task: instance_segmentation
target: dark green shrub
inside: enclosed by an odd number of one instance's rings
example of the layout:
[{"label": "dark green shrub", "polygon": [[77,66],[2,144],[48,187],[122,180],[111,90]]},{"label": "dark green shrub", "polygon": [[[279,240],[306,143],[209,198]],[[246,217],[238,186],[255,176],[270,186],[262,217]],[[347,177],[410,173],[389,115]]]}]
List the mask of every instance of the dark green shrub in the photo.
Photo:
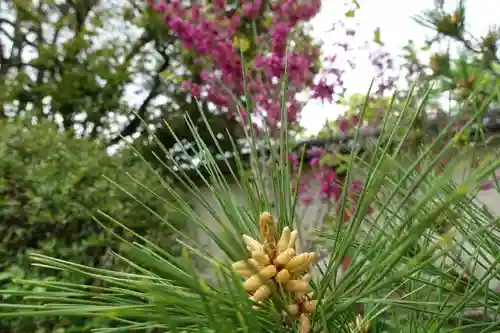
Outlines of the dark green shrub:
[{"label": "dark green shrub", "polygon": [[[95,267],[122,270],[123,264],[109,252],[118,244],[92,218],[92,214],[98,218],[97,210],[101,210],[139,233],[155,240],[156,244],[171,248],[174,244],[167,226],[139,203],[103,176],[109,177],[161,216],[178,226],[180,219],[166,202],[144,187],[156,192],[163,198],[168,198],[168,193],[161,183],[142,161],[127,150],[116,156],[110,157],[99,142],[74,138],[59,131],[56,126],[48,122],[32,125],[19,121],[12,122],[0,121],[0,265],[0,288],[12,290],[20,288],[20,284],[13,284],[12,279],[66,280],[76,283],[93,284],[93,280],[83,280],[62,272],[55,275],[54,271],[31,266],[28,254],[33,251],[55,255],[59,258]],[[0,333],[11,333],[88,332],[90,323],[61,321],[57,318],[39,319],[23,319],[5,320],[0,321]],[[131,174],[139,183],[130,178],[126,173]],[[126,237],[126,233],[114,230]]]}]

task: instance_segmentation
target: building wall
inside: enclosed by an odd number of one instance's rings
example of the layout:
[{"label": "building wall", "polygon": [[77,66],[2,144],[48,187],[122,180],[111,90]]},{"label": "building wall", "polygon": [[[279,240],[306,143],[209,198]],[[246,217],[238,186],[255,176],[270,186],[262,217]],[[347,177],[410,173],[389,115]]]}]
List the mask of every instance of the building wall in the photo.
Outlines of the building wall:
[{"label": "building wall", "polygon": [[[315,199],[314,201],[306,205],[300,201],[297,207],[297,214],[302,229],[307,230],[317,227],[331,208],[321,200]],[[483,190],[477,195],[477,199],[488,208],[491,213],[500,217],[500,193],[495,189]],[[205,248],[208,252],[217,257],[224,257],[213,241],[203,233],[199,233],[199,241]],[[195,203],[195,209],[203,220],[209,225],[212,230],[217,231],[221,230],[209,212],[202,206]],[[206,188],[200,188],[210,205],[214,209],[219,213],[222,213],[217,201],[210,190]],[[474,255],[474,248],[469,242],[464,245],[471,254],[461,253],[456,253],[464,263],[471,263]],[[245,196],[236,186],[232,186],[232,193],[239,202],[244,202]],[[464,174],[468,168],[464,162],[464,165],[457,173],[455,180],[458,184],[462,181]],[[480,276],[486,272],[486,268],[476,267],[475,275]],[[496,289],[500,287],[500,281],[497,279],[490,284],[491,287]],[[312,185],[317,188],[319,193],[319,183]],[[494,262],[493,257],[487,261]],[[307,234],[302,231],[302,235]],[[340,277],[342,272],[338,272]]]}]

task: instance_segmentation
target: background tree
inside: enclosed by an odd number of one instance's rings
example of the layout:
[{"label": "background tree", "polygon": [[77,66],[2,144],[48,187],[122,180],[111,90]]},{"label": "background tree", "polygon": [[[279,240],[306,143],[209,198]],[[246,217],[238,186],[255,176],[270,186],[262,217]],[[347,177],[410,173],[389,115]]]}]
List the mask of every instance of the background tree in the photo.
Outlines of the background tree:
[{"label": "background tree", "polygon": [[[125,15],[131,15],[132,8],[124,3],[110,12],[111,5],[95,1],[43,1],[37,2],[16,0],[2,2],[2,39],[1,72],[6,78],[2,92],[3,115],[7,117],[17,116],[29,110],[33,117],[44,118],[59,122],[64,129],[74,131],[75,135],[93,138],[112,135],[117,116],[127,116],[132,111],[130,107],[123,99],[125,85],[131,82],[133,74],[137,73],[132,68],[136,58],[142,55],[143,48],[154,39],[145,32],[137,37],[132,33],[117,36],[112,24]],[[122,24],[130,24],[130,19]]]},{"label": "background tree", "polygon": [[[146,126],[156,129],[162,126],[163,118],[167,118],[179,136],[189,132],[183,128],[184,121],[175,121],[176,117],[182,118],[184,111],[196,117],[198,107],[187,98],[186,92],[179,92],[180,83],[162,78],[161,73],[183,66],[190,66],[189,62],[183,57],[171,34],[143,2],[134,0],[128,1],[37,1],[1,1],[0,33],[1,37],[0,58],[0,73],[3,77],[0,98],[2,106],[0,112],[3,117],[16,117],[29,111],[32,118],[45,118],[58,123],[63,129],[72,131],[76,137],[101,138],[110,146],[121,142],[123,138],[147,137]],[[172,148],[174,139],[164,133],[160,136],[164,145]],[[209,117],[214,129],[217,121],[222,121],[222,128],[230,127],[225,119]]]},{"label": "background tree", "polygon": [[[455,8],[445,1],[435,1],[435,6],[413,17],[416,22],[429,29],[430,35],[423,45],[418,45],[413,41],[409,41],[403,52],[403,61],[400,68],[402,76],[408,81],[415,79],[434,83],[437,97],[444,97],[458,103],[468,101],[478,107],[485,101],[486,97],[497,94],[492,88],[499,82],[500,74],[500,60],[499,45],[500,31],[498,26],[494,25],[481,36],[475,36],[469,31],[470,27],[468,20],[466,2],[461,0]],[[394,55],[388,55],[385,63],[375,63],[382,71],[394,62]],[[385,91],[393,88],[397,77],[386,78]],[[431,54],[425,61],[426,54]]]},{"label": "background tree", "polygon": [[[373,43],[380,45],[370,56],[377,73],[376,85],[370,97],[365,119],[373,126],[379,125],[383,110],[388,110],[388,102],[397,85],[398,89],[393,110],[397,111],[406,100],[413,82],[420,83],[412,93],[410,104],[414,109],[418,105],[417,101],[432,87],[428,96],[430,100],[419,122],[420,128],[425,118],[442,118],[449,113],[455,114],[460,109],[461,117],[455,125],[460,126],[466,121],[474,108],[485,106],[485,111],[492,112],[498,108],[498,92],[494,91],[499,81],[499,41],[500,29],[494,25],[482,36],[474,36],[468,31],[467,10],[466,4],[462,1],[455,8],[442,1],[436,1],[434,7],[414,17],[417,23],[429,28],[430,35],[421,46],[413,40],[408,41],[400,54],[391,54],[386,51],[380,29],[375,29]],[[346,107],[345,115],[337,121],[331,121],[319,134],[325,136],[333,128],[342,132],[346,124],[357,124],[347,119],[357,113],[364,101],[364,95],[353,94],[348,100],[340,100]],[[482,104],[489,98],[489,105]]]},{"label": "background tree", "polygon": [[[2,81],[0,116],[14,117],[29,111],[33,118],[45,118],[58,123],[63,129],[72,131],[76,137],[102,138],[108,146],[123,146],[123,137],[148,144],[144,152],[154,151],[162,155],[158,141],[168,149],[172,149],[178,159],[185,165],[190,165],[190,158],[182,152],[193,141],[183,116],[188,115],[200,128],[201,137],[212,143],[211,134],[204,130],[200,107],[212,128],[213,132],[219,136],[219,144],[225,151],[234,149],[226,133],[236,138],[243,137],[241,123],[234,117],[229,117],[223,106],[203,98],[199,102],[193,97],[200,97],[185,83],[190,82],[191,86],[203,83],[204,75],[210,72],[210,62],[201,63],[198,55],[189,48],[177,30],[164,23],[164,15],[156,13],[149,5],[140,0],[92,1],[75,0],[55,1],[0,1],[0,74],[6,79]],[[323,81],[313,85],[313,78],[320,68],[319,47],[311,37],[306,23],[316,11],[301,11],[305,23],[289,25],[288,13],[265,2],[256,1],[251,7],[243,6],[238,2],[229,3],[230,12],[219,13],[229,19],[243,18],[237,30],[229,37],[233,42],[228,51],[239,57],[240,46],[246,48],[244,57],[250,62],[258,55],[251,43],[259,43],[263,51],[274,43],[265,33],[270,24],[282,23],[273,38],[281,38],[281,44],[289,31],[296,50],[308,55],[306,69],[302,68],[301,58],[297,58],[297,73],[306,70],[304,83],[300,88],[314,87],[330,89]],[[182,5],[205,12],[214,6],[202,7],[196,0]],[[179,148],[163,120],[167,121],[180,140],[186,144]],[[254,11],[258,4],[258,20],[245,18],[244,11]],[[253,86],[260,94],[275,91],[267,89],[262,82]],[[296,114],[300,113],[300,104],[292,106]],[[240,64],[236,61],[232,67],[241,71]],[[279,98],[277,89],[272,97],[277,102]],[[279,115],[279,110],[273,104],[272,112]],[[263,107],[271,114],[271,105]],[[296,131],[301,130],[296,126],[289,126]],[[151,139],[153,132],[159,141]],[[291,97],[297,91],[290,89]],[[330,76],[336,74],[330,69]]]}]

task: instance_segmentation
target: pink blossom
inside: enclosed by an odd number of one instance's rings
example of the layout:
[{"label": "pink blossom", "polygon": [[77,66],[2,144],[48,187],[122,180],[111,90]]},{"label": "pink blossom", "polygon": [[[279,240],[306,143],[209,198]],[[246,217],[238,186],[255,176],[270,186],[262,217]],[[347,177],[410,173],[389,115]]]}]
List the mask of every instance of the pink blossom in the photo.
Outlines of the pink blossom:
[{"label": "pink blossom", "polygon": [[249,1],[247,0],[243,5],[242,9],[243,13],[243,15],[253,20],[255,20],[258,16],[260,14],[260,10],[262,5],[262,1],[260,0]]},{"label": "pink blossom", "polygon": [[481,190],[489,190],[495,187],[496,183],[494,180],[487,180],[489,181],[485,181],[481,182],[480,187]]},{"label": "pink blossom", "polygon": [[343,260],[342,267],[343,271],[347,270],[347,269],[349,266],[352,260],[352,257],[350,256],[346,256],[346,258],[345,256]]},{"label": "pink blossom", "polygon": [[218,10],[222,10],[226,8],[227,6],[227,1],[225,0],[212,0],[212,4],[215,9]]},{"label": "pink blossom", "polygon": [[315,98],[321,99],[323,101],[325,100],[329,102],[332,102],[334,91],[334,87],[332,84],[328,84],[326,80],[327,79],[322,79],[316,84],[312,84],[312,88],[314,92],[312,97]]},{"label": "pink blossom", "polygon": [[338,199],[341,194],[341,187],[337,180],[337,176],[334,170],[329,168],[325,168],[321,174],[319,174],[321,182],[320,189],[320,195],[325,199]]},{"label": "pink blossom", "polygon": [[349,124],[354,127],[357,127],[358,123],[359,125],[360,120],[360,116],[358,115],[352,115],[349,119]]},{"label": "pink blossom", "polygon": [[310,162],[310,166],[314,168],[315,167],[319,166],[320,159],[318,158],[312,158]]},{"label": "pink blossom", "polygon": [[320,147],[313,147],[307,151],[308,156],[313,157],[319,157],[324,153],[324,149]]},{"label": "pink blossom", "polygon": [[153,4],[153,9],[157,12],[165,12],[167,8],[167,4],[163,1],[159,1],[159,2],[154,5]]},{"label": "pink blossom", "polygon": [[283,56],[285,52],[287,38],[289,33],[291,29],[291,24],[284,22],[280,22],[273,26],[271,37],[271,51],[276,54]]},{"label": "pink blossom", "polygon": [[[244,96],[241,55],[238,48],[233,47],[233,39],[238,36],[245,23],[242,17],[253,20],[260,20],[263,0],[241,1],[242,14],[226,12],[227,0],[212,1],[212,6],[202,9],[200,5],[186,6],[179,0],[172,0],[168,4],[164,1],[152,7],[164,16],[164,21],[182,42],[184,47],[196,53],[198,56],[195,62],[204,66],[199,78],[202,80],[195,85],[183,84],[184,89],[195,89],[194,94],[221,107],[226,107],[228,116],[234,119],[235,104],[231,102]],[[300,112],[303,104],[296,99],[296,94],[307,88],[314,76],[311,65],[316,63],[320,53],[319,46],[307,43],[302,49],[295,49],[284,57],[289,32],[300,23],[310,20],[320,9],[321,1],[317,0],[299,4],[297,0],[288,0],[283,3],[275,2],[271,4],[272,9],[269,13],[271,24],[266,31],[259,32],[251,46],[257,48],[253,60],[254,66],[248,67],[246,80],[253,102],[253,112],[264,115],[265,125],[273,129],[280,126],[281,120],[281,83],[275,83],[276,78],[281,79],[286,69],[288,73],[287,110],[287,122],[297,122],[300,118]],[[312,87],[313,94],[319,98],[333,99],[333,91],[327,96],[328,87],[322,83]]]},{"label": "pink blossom", "polygon": [[341,132],[344,133],[346,132],[347,128],[347,123],[345,119],[339,119],[338,121],[338,125]]}]

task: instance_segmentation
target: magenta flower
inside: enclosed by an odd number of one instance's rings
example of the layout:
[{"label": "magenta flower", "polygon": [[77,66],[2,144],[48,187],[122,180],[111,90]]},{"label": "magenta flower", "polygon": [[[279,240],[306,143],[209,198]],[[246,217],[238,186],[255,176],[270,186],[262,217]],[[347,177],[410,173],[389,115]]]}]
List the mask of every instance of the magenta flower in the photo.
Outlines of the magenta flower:
[{"label": "magenta flower", "polygon": [[310,166],[314,168],[314,167],[318,167],[319,165],[320,159],[318,158],[312,158],[310,162]]},{"label": "magenta flower", "polygon": [[302,200],[305,205],[310,205],[313,201],[314,200],[313,196],[309,195],[304,195],[303,197],[302,195]]},{"label": "magenta flower", "polygon": [[278,55],[284,55],[285,51],[287,38],[289,33],[291,29],[291,24],[284,22],[280,22],[273,26],[271,37],[271,51]]},{"label": "magenta flower", "polygon": [[334,91],[334,85],[330,84],[327,83],[326,79],[322,79],[316,84],[314,84],[310,87],[313,91],[313,98],[321,99],[324,103],[325,100],[332,103]]},{"label": "magenta flower", "polygon": [[247,0],[243,5],[242,9],[243,13],[244,16],[254,20],[259,16],[262,3],[262,1],[260,0],[249,1]]},{"label": "magenta flower", "polygon": [[339,119],[338,122],[339,130],[343,133],[345,133],[347,129],[347,123],[345,119]]}]

